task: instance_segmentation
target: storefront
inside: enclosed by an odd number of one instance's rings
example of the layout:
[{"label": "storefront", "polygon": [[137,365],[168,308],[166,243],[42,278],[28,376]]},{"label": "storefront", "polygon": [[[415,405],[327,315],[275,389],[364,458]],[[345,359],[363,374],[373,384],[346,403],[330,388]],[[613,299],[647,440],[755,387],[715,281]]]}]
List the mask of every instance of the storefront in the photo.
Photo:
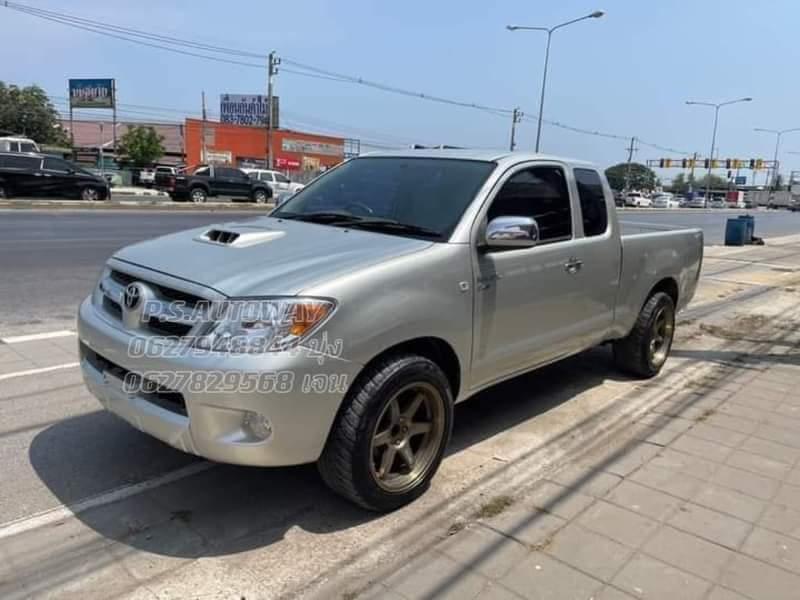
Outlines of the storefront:
[{"label": "storefront", "polygon": [[[267,144],[267,133],[264,128],[244,126],[208,121],[204,125],[201,120],[187,119],[185,123],[186,164],[193,165],[209,162],[229,164],[245,167],[262,167],[266,164]],[[346,140],[342,138],[305,133],[291,130],[281,129],[272,131],[273,164],[276,169],[286,171],[319,171],[334,166],[344,160]],[[205,154],[203,157],[203,132],[205,128]]]}]

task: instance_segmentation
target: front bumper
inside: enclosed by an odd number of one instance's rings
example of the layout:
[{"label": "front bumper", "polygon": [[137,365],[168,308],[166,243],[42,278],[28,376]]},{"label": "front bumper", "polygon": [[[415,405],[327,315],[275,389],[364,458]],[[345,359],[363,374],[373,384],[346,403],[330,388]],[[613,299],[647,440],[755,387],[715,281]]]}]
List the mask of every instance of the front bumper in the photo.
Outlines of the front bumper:
[{"label": "front bumper", "polygon": [[[87,298],[79,308],[78,331],[81,347],[81,367],[86,385],[105,407],[137,428],[183,451],[220,462],[257,466],[275,466],[314,462],[320,455],[346,390],[361,369],[362,365],[306,348],[297,348],[289,352],[246,355],[194,352],[153,357],[130,351],[133,335],[106,318]],[[140,374],[153,373],[186,373],[206,375],[205,385],[188,384],[179,390],[184,400],[180,411],[152,401],[148,394],[126,389],[121,372]],[[272,382],[276,373],[281,382],[278,390],[250,389],[222,390],[230,386],[209,385],[227,374],[246,374],[247,381],[262,378]],[[254,414],[265,417],[272,432],[265,440],[254,436],[245,421]],[[96,356],[102,357],[102,361],[90,359]]]}]

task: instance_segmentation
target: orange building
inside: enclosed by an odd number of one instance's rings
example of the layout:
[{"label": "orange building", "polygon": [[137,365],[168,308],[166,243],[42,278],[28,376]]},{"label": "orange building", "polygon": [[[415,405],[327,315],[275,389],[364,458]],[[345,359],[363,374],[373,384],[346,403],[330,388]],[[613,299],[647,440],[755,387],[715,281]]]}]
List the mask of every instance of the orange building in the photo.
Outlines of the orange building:
[{"label": "orange building", "polygon": [[[185,132],[186,165],[194,165],[211,162],[229,164],[237,166],[259,166],[264,167],[265,163],[267,132],[262,128],[207,121],[205,125],[206,155],[201,157],[203,145],[202,141],[203,121],[196,119],[185,119]],[[304,170],[314,171],[334,166],[344,160],[346,147],[352,145],[353,141],[338,137],[313,134],[284,129],[276,129],[272,133],[273,167],[279,170],[293,171]]]}]

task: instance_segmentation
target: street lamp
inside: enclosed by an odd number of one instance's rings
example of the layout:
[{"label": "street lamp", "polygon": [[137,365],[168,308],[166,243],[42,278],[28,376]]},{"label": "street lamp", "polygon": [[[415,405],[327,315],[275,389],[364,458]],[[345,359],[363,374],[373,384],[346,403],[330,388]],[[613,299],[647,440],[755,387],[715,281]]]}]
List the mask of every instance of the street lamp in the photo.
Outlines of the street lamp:
[{"label": "street lamp", "polygon": [[709,106],[715,108],[715,114],[713,131],[712,136],[711,149],[709,157],[709,163],[706,182],[706,187],[705,198],[707,204],[710,197],[711,169],[712,171],[714,149],[716,141],[716,135],[718,123],[718,117],[720,108],[727,105],[744,102],[748,102],[752,101],[752,97],[746,97],[719,103],[715,103],[696,101],[686,101],[686,105],[694,105]]},{"label": "street lamp", "polygon": [[552,33],[558,29],[587,19],[598,18],[602,17],[605,13],[601,10],[597,10],[585,16],[562,23],[549,28],[545,27],[509,25],[506,27],[509,31],[526,30],[547,32],[547,40],[542,83],[538,119],[536,142],[535,151],[539,153],[545,93],[551,40]]},{"label": "street lamp", "polygon": [[772,187],[774,192],[777,185],[777,181],[779,169],[778,164],[778,156],[781,136],[785,133],[800,131],[800,128],[795,128],[780,130],[758,128],[754,128],[754,131],[776,134],[776,142],[773,163]]}]

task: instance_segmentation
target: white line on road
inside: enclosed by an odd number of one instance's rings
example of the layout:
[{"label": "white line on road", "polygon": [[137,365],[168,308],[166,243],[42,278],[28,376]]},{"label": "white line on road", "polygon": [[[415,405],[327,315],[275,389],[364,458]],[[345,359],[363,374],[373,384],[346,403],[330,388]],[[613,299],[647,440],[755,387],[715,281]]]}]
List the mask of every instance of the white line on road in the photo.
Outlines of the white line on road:
[{"label": "white line on road", "polygon": [[71,336],[76,335],[76,332],[72,330],[60,330],[41,333],[7,337],[0,337],[0,343],[11,344],[43,340]]},{"label": "white line on road", "polygon": [[80,362],[74,362],[54,366],[27,370],[4,374],[0,374],[0,381],[20,377],[45,373],[72,368],[80,365]]},{"label": "white line on road", "polygon": [[123,486],[78,502],[69,506],[63,505],[0,525],[0,540],[64,520],[90,509],[127,499],[133,496],[205,471],[215,466],[215,462],[201,461],[186,466],[145,481],[131,485]]}]

